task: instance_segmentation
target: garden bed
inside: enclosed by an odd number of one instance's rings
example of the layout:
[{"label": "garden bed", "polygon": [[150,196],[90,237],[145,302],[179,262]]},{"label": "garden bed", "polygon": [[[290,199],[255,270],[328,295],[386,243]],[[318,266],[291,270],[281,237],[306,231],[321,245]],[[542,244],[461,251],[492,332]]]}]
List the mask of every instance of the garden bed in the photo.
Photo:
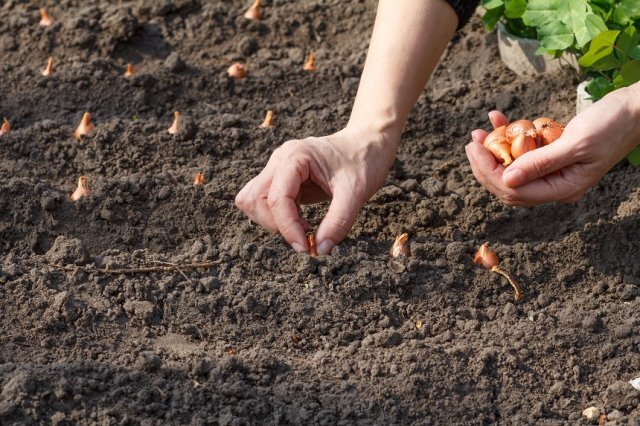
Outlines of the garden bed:
[{"label": "garden bed", "polygon": [[[117,5],[69,0],[48,9],[58,23],[46,29],[38,26],[38,9],[13,0],[0,8],[0,116],[9,118],[14,130],[0,140],[0,424],[38,423],[254,424],[402,424],[575,422],[591,404],[629,419],[638,419],[640,395],[627,381],[640,375],[638,296],[639,285],[640,173],[624,160],[575,205],[551,204],[530,209],[505,207],[475,182],[463,150],[474,127],[488,128],[487,111],[498,107],[512,118],[548,116],[567,122],[575,112],[575,77],[560,74],[540,80],[515,76],[499,61],[496,34],[486,34],[478,17],[456,35],[407,123],[398,157],[382,189],[366,205],[349,237],[329,256],[315,258],[293,252],[280,238],[262,231],[233,206],[236,192],[263,167],[272,151],[287,139],[332,133],[347,123],[375,16],[375,2],[320,0],[267,4],[262,23],[242,19],[245,2],[145,1]],[[509,283],[472,263],[473,252],[486,240],[523,285],[524,299],[516,304]],[[389,248],[399,232],[411,234],[412,257],[390,265]],[[85,110],[92,113],[97,134],[80,142],[71,135]],[[166,133],[176,109],[195,124],[192,134],[173,136]],[[81,174],[87,176],[92,194],[73,204],[68,198]],[[246,64],[249,76],[241,81],[229,80],[225,69],[238,59]],[[303,207],[312,226],[316,228],[327,206]],[[309,50],[315,50],[318,70],[310,74],[300,68]],[[39,75],[49,55],[54,56],[55,75],[46,78]],[[266,110],[274,110],[276,128],[259,129]],[[127,80],[122,75],[127,62],[134,62],[139,73]],[[114,274],[113,269],[150,268],[155,272]],[[206,185],[193,186],[194,173],[204,172]],[[209,266],[190,269],[195,261]]]}]

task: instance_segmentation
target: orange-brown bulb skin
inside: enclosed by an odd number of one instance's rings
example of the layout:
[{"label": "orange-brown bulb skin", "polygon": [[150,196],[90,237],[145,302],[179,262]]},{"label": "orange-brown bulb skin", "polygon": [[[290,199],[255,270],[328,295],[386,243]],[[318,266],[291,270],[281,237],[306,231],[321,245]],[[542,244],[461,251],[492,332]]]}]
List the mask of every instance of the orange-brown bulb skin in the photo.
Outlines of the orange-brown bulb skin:
[{"label": "orange-brown bulb skin", "polygon": [[315,63],[315,56],[313,51],[311,51],[308,56],[307,60],[303,66],[303,69],[306,71],[311,72],[316,70]]},{"label": "orange-brown bulb skin", "polygon": [[81,176],[78,181],[78,185],[76,189],[72,194],[70,198],[71,198],[72,201],[76,201],[83,197],[84,197],[88,196],[90,192],[89,191],[86,184],[86,178],[85,176]]},{"label": "orange-brown bulb skin", "polygon": [[545,117],[537,118],[533,123],[537,130],[540,135],[540,142],[542,146],[548,145],[552,143],[556,140],[560,138],[564,130],[564,125],[553,120]]},{"label": "orange-brown bulb skin", "polygon": [[505,135],[506,131],[506,126],[500,126],[488,135],[483,142],[483,146],[489,150],[493,154],[495,158],[506,166],[508,166],[513,160],[510,152],[511,150],[509,141]]},{"label": "orange-brown bulb skin", "polygon": [[3,118],[3,122],[1,126],[0,127],[0,136],[10,133],[11,128],[10,123],[7,118]]},{"label": "orange-brown bulb skin", "polygon": [[197,173],[195,176],[194,181],[194,185],[199,186],[203,185],[204,183],[204,177],[203,173]]},{"label": "orange-brown bulb skin", "polygon": [[253,20],[259,21],[263,18],[262,17],[260,9],[260,0],[256,0],[250,8],[245,12],[243,16],[248,19]]},{"label": "orange-brown bulb skin", "polygon": [[74,135],[77,139],[81,139],[82,136],[91,136],[94,130],[94,126],[91,122],[91,117],[89,112],[85,112],[83,116],[80,124],[75,131]]},{"label": "orange-brown bulb skin", "polygon": [[403,255],[407,257],[411,257],[411,253],[409,243],[409,236],[406,232],[397,236],[392,247],[390,251],[393,258]]},{"label": "orange-brown bulb skin", "polygon": [[525,153],[537,149],[537,144],[534,138],[531,137],[524,133],[520,133],[512,141],[510,153],[515,160]]},{"label": "orange-brown bulb skin", "polygon": [[483,243],[475,255],[474,260],[474,264],[479,264],[488,269],[490,269],[499,264],[499,260],[496,254],[488,247],[488,243]]},{"label": "orange-brown bulb skin", "polygon": [[41,26],[47,27],[53,25],[54,21],[54,20],[48,13],[45,8],[41,8],[40,11],[41,18],[39,24]]},{"label": "orange-brown bulb skin", "polygon": [[246,75],[246,70],[244,66],[242,64],[238,63],[233,63],[227,70],[228,76],[235,79],[241,79],[245,77]]},{"label": "orange-brown bulb skin", "polygon": [[538,136],[536,129],[532,121],[522,119],[524,120],[518,120],[513,122],[508,125],[505,132],[505,136],[510,140],[523,133],[529,136],[535,140]]},{"label": "orange-brown bulb skin", "polygon": [[181,113],[175,110],[174,115],[174,120],[168,131],[171,135],[174,135],[178,133],[179,127],[179,122],[181,115]]},{"label": "orange-brown bulb skin", "polygon": [[309,254],[314,257],[315,257],[319,254],[317,254],[317,249],[315,237],[312,233],[307,236],[309,247]]},{"label": "orange-brown bulb skin", "polygon": [[132,76],[136,73],[136,71],[132,64],[128,62],[127,67],[123,77],[128,78]]},{"label": "orange-brown bulb skin", "polygon": [[274,127],[273,116],[273,111],[269,110],[270,111],[267,111],[265,118],[263,122],[259,127],[262,128],[269,128]]}]

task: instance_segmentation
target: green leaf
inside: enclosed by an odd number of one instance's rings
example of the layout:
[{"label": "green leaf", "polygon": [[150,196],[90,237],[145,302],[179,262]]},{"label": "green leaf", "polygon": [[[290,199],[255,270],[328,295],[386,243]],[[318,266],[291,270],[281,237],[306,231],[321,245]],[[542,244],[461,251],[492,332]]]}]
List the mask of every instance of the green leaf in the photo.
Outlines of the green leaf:
[{"label": "green leaf", "polygon": [[509,19],[516,19],[522,17],[522,16],[526,10],[527,6],[527,0],[505,0],[505,16]]},{"label": "green leaf", "polygon": [[615,55],[613,47],[616,39],[621,32],[618,30],[609,30],[601,33],[592,40],[588,50],[578,61],[579,65],[584,68],[592,68],[596,70],[605,71],[615,68],[620,65],[620,64]]},{"label": "green leaf", "polygon": [[640,147],[636,147],[627,157],[629,161],[632,165],[636,166],[640,165]]},{"label": "green leaf", "polygon": [[591,96],[594,101],[600,100],[607,94],[614,90],[614,85],[610,81],[603,77],[599,76],[589,81],[586,88],[587,91]]},{"label": "green leaf", "polygon": [[640,35],[637,30],[634,26],[630,26],[621,33],[616,42],[616,55],[621,62],[623,63],[627,62],[631,57],[632,60],[631,53],[632,49],[637,46],[640,41]]},{"label": "green leaf", "polygon": [[623,65],[620,71],[620,74],[624,80],[624,85],[627,86],[631,85],[640,81],[640,60],[635,60],[627,63]]},{"label": "green leaf", "polygon": [[552,50],[560,50],[565,49],[572,45],[574,40],[574,36],[573,32],[569,26],[559,21],[555,21],[553,22],[549,22],[538,29],[538,39],[540,43],[545,49]]},{"label": "green leaf", "polygon": [[625,26],[633,24],[633,21],[640,17],[640,2],[637,0],[623,0],[619,6],[615,8],[613,14],[613,18],[614,22],[620,25]]},{"label": "green leaf", "polygon": [[587,14],[581,24],[573,28],[578,46],[581,48],[598,35],[608,29],[602,18],[594,14]]},{"label": "green leaf", "polygon": [[482,0],[482,5],[485,9],[489,10],[493,9],[498,8],[504,5],[504,1],[502,0]]},{"label": "green leaf", "polygon": [[561,0],[530,0],[527,5],[527,9],[523,15],[523,20],[526,25],[536,27],[540,27],[550,22],[557,21],[558,19],[558,9],[561,3]]},{"label": "green leaf", "polygon": [[482,19],[486,29],[489,31],[493,30],[499,21],[502,16],[504,11],[504,7],[498,7],[500,8],[487,10]]},{"label": "green leaf", "polygon": [[629,56],[633,59],[639,59],[640,61],[640,45],[638,46],[636,46],[629,51]]}]

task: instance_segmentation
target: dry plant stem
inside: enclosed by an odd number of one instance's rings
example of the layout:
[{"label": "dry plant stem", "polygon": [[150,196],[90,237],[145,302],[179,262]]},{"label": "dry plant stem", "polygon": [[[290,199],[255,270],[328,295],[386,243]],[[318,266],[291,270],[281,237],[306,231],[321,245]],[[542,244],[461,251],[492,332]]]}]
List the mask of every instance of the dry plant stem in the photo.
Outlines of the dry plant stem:
[{"label": "dry plant stem", "polygon": [[223,263],[221,261],[214,261],[200,262],[181,264],[176,264],[167,262],[153,261],[153,263],[159,263],[159,266],[144,266],[132,268],[122,268],[118,269],[83,267],[70,265],[50,264],[49,266],[60,270],[69,271],[76,273],[79,271],[87,273],[93,273],[109,275],[131,274],[161,272],[179,272],[184,276],[183,270],[189,270],[205,268],[209,268],[215,265]]},{"label": "dry plant stem", "polygon": [[521,287],[509,273],[503,269],[496,265],[491,268],[492,272],[494,272],[503,276],[507,279],[516,292],[514,296],[516,301],[520,301],[523,297],[523,293]]}]

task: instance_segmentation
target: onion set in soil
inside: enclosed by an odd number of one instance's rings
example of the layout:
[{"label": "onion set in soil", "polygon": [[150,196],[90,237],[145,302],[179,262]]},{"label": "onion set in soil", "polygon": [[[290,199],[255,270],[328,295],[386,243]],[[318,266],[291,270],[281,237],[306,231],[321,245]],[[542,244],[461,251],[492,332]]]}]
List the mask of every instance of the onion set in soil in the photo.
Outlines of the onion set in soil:
[{"label": "onion set in soil", "polygon": [[85,176],[80,176],[78,181],[78,185],[75,191],[71,194],[70,199],[75,202],[76,201],[83,197],[85,197],[89,195],[90,194],[89,190],[87,186],[87,181]]},{"label": "onion set in soil", "polygon": [[521,287],[507,271],[499,267],[500,260],[495,253],[489,248],[488,243],[485,242],[477,251],[473,260],[475,264],[479,264],[485,268],[505,277],[514,289],[515,292],[514,297],[516,301],[521,301],[523,294]]}]

